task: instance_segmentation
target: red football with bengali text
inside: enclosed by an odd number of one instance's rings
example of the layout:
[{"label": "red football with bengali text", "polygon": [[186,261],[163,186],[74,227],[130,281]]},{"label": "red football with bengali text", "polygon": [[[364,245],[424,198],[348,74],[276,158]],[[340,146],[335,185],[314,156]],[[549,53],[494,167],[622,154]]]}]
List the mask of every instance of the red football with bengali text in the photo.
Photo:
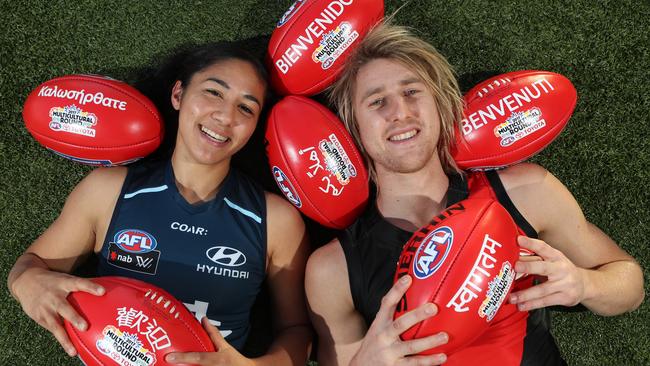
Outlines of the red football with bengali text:
[{"label": "red football with bengali text", "polygon": [[395,318],[428,302],[434,303],[438,308],[438,314],[415,325],[401,335],[404,340],[416,339],[444,331],[450,336],[447,344],[426,351],[421,354],[445,353],[449,355],[469,344],[485,331],[506,301],[515,279],[514,265],[519,255],[519,248],[516,241],[518,234],[517,227],[505,208],[492,199],[467,199],[449,207],[424,227],[417,231],[405,245],[398,262],[395,282],[403,275],[410,275],[413,281],[397,308]]},{"label": "red football with bengali text", "polygon": [[104,287],[106,291],[103,296],[95,296],[85,292],[72,292],[67,299],[75,309],[89,324],[87,331],[80,331],[68,322],[64,322],[65,329],[81,359],[87,366],[120,365],[136,366],[143,365],[170,365],[165,360],[165,355],[172,352],[214,352],[215,349],[209,337],[200,324],[181,302],[162,289],[139,280],[120,277],[108,276],[91,279]]},{"label": "red football with bengali text", "polygon": [[451,152],[460,169],[482,170],[504,167],[526,160],[543,149],[555,139],[565,127],[575,108],[577,101],[577,92],[570,80],[562,75],[553,72],[528,70],[506,73],[489,79],[475,86],[463,97],[466,104],[460,129],[455,132],[456,140]]},{"label": "red football with bengali text", "polygon": [[384,17],[384,0],[297,0],[278,21],[276,29],[272,33],[267,52],[267,62],[271,78],[271,83],[275,90],[284,95],[311,95],[319,93],[331,84],[341,71],[345,59],[374,24]]},{"label": "red football with bengali text", "polygon": [[41,84],[32,91],[25,101],[22,114],[27,130],[41,145],[59,155],[74,161],[89,165],[100,166],[124,165],[144,157],[152,152],[160,145],[163,135],[163,125],[161,117],[153,103],[136,89],[121,81],[96,75],[69,75],[52,79]]},{"label": "red football with bengali text", "polygon": [[368,199],[368,175],[363,159],[356,148],[352,139],[341,122],[330,110],[309,98],[298,96],[288,96],[274,106],[269,116],[266,133],[267,153],[273,176],[285,197],[305,215],[327,227],[341,229],[347,227],[361,213]]}]

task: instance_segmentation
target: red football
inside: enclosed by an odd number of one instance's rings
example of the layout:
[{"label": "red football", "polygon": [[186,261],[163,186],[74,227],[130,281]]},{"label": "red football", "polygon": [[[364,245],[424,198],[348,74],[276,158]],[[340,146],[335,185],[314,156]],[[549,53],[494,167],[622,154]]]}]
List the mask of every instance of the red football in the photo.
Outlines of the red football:
[{"label": "red football", "polygon": [[267,61],[271,77],[271,83],[275,90],[284,95],[288,94],[313,95],[323,90],[332,83],[340,72],[345,58],[373,25],[384,16],[384,4],[382,0],[297,0],[282,16],[271,36],[268,48]]},{"label": "red football", "polygon": [[443,331],[449,335],[449,343],[422,353],[427,354],[443,352],[449,355],[470,343],[485,331],[500,309],[512,287],[515,277],[514,265],[519,256],[519,248],[516,242],[518,234],[516,225],[506,210],[496,201],[489,199],[468,199],[451,206],[412,236],[403,248],[398,264],[395,280],[407,274],[414,279],[395,312],[395,318],[427,302],[434,302],[438,308],[437,315],[412,327],[401,335],[404,340],[420,338]]},{"label": "red football", "polygon": [[23,110],[23,117],[27,129],[40,144],[59,155],[84,164],[107,166],[127,164],[143,157],[154,151],[161,143],[163,131],[162,119],[153,103],[136,89],[121,81],[94,75],[69,75],[50,80],[40,85],[30,93],[25,102]]},{"label": "red football", "polygon": [[564,76],[556,73],[544,71],[517,71],[500,75],[487,80],[472,88],[464,97],[466,105],[460,130],[456,130],[456,142],[451,154],[461,169],[493,169],[518,163],[538,153],[557,137],[566,125],[575,107],[577,100],[577,92],[571,82]]},{"label": "red football", "polygon": [[362,211],[368,199],[368,174],[362,158],[355,146],[353,141],[338,118],[325,107],[306,97],[288,96],[274,106],[270,114],[266,131],[267,153],[274,178],[287,199],[306,215],[325,226],[340,229],[348,226]]},{"label": "red football", "polygon": [[173,352],[215,352],[214,347],[209,337],[199,323],[181,302],[162,289],[138,280],[121,277],[107,276],[92,279],[106,289],[104,296],[96,296],[83,292],[73,292],[68,297],[69,302],[89,324],[87,331],[80,331],[65,320],[65,328],[81,359],[87,366],[120,365],[136,366],[145,365],[169,365],[164,359],[166,354]]}]

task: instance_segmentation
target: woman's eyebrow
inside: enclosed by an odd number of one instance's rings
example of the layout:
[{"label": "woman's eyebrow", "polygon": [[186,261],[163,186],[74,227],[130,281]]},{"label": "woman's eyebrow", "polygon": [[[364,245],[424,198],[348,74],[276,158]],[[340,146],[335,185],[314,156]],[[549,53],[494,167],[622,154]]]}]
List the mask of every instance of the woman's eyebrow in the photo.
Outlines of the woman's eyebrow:
[{"label": "woman's eyebrow", "polygon": [[[223,80],[214,77],[210,77],[205,80],[216,82],[214,83],[216,83],[229,90],[230,88],[229,84]],[[257,104],[261,107],[261,102],[254,96],[250,94],[244,94],[243,97]]]},{"label": "woman's eyebrow", "polygon": [[210,77],[206,79],[206,80],[215,82],[219,84],[225,88],[228,89],[230,89],[230,87],[228,83],[223,80],[217,78],[211,77]]}]

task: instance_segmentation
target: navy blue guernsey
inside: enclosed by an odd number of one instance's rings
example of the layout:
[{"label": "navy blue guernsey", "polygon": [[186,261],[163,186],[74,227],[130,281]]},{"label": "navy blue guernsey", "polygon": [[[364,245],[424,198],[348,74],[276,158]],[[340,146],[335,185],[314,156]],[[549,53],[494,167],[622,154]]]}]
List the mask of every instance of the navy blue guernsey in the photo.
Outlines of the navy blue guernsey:
[{"label": "navy blue guernsey", "polygon": [[242,348],[248,335],[250,311],[265,277],[266,255],[266,203],[263,189],[232,167],[215,197],[212,201],[191,205],[178,193],[171,162],[141,163],[130,166],[112,217],[99,257],[98,275],[116,275],[139,279],[163,288],[183,302],[199,319],[206,315],[219,329],[229,343],[238,349]]}]

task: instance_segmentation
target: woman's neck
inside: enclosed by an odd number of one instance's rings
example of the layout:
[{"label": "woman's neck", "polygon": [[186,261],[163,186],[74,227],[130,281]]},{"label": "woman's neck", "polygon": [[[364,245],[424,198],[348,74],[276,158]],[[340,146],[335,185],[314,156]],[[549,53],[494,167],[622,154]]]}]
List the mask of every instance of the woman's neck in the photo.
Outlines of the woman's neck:
[{"label": "woman's neck", "polygon": [[171,161],[178,190],[188,203],[192,204],[209,201],[215,197],[230,169],[230,159],[211,165],[201,164],[183,157],[175,151],[172,157]]}]

